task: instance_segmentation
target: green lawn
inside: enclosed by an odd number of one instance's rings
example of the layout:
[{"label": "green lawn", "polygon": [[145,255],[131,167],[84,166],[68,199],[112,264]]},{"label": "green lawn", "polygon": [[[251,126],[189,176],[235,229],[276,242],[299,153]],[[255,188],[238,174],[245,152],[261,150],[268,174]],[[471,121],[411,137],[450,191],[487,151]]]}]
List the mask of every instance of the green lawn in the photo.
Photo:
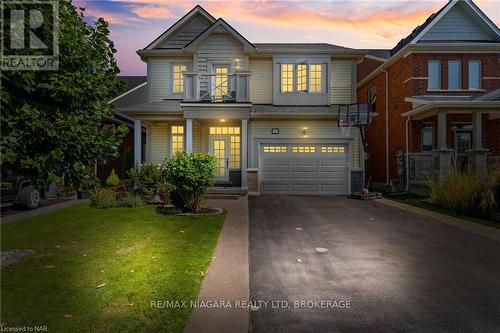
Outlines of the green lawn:
[{"label": "green lawn", "polygon": [[[154,309],[150,302],[160,300],[187,301],[196,300],[205,270],[210,262],[224,219],[222,214],[205,217],[172,217],[157,214],[152,206],[137,208],[94,209],[84,204],[33,218],[1,225],[1,250],[21,248],[35,249],[35,254],[25,257],[15,264],[2,269],[1,300],[1,322],[9,326],[20,326],[48,325],[48,332],[182,332],[191,309]],[[105,283],[105,287],[95,287]]]},{"label": "green lawn", "polygon": [[500,223],[493,222],[493,221],[480,218],[473,216],[465,215],[451,210],[436,206],[430,203],[427,197],[421,196],[414,194],[391,194],[385,193],[384,198],[392,200],[413,206],[426,209],[447,215],[456,217],[460,218],[476,223],[495,228],[500,229]]}]

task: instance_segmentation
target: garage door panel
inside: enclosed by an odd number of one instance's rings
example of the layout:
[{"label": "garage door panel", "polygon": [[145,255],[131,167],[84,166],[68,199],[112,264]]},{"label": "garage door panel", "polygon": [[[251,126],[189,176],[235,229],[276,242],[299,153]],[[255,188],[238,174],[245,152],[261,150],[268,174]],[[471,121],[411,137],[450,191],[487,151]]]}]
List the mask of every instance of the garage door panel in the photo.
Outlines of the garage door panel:
[{"label": "garage door panel", "polygon": [[[261,165],[262,169],[261,180],[261,192],[266,193],[312,194],[346,194],[348,190],[347,154],[343,152],[348,150],[345,145],[342,152],[321,152],[322,144],[309,145],[309,147],[315,146],[315,152],[306,153],[302,152],[293,152],[293,144],[279,144],[287,147],[287,151],[279,154],[275,153],[266,153],[261,150]],[[329,145],[327,146],[334,147],[339,145]]]},{"label": "garage door panel", "polygon": [[293,167],[314,167],[317,165],[317,161],[316,159],[308,158],[294,158],[292,154],[291,165]]},{"label": "garage door panel", "polygon": [[263,178],[266,179],[288,179],[288,172],[286,171],[264,171],[263,174]]},{"label": "garage door panel", "polygon": [[307,178],[316,179],[317,177],[317,172],[315,171],[295,171],[297,172],[292,172],[292,179],[300,179]]}]

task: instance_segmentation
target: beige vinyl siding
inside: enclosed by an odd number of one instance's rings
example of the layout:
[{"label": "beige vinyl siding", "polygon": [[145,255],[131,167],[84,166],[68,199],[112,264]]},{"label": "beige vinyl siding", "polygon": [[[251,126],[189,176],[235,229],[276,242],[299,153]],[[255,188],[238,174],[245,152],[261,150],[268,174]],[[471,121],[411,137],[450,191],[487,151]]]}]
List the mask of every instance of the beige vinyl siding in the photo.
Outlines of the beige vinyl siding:
[{"label": "beige vinyl siding", "polygon": [[173,58],[167,57],[151,57],[148,61],[148,68],[150,87],[150,95],[152,101],[160,101],[173,96],[170,95],[171,89],[171,67],[173,63],[184,63],[188,65],[187,71],[192,70],[192,58],[187,58],[177,57]]},{"label": "beige vinyl siding", "polygon": [[[319,142],[319,140],[340,139],[339,142],[342,142],[342,137],[347,136],[347,132],[343,134],[342,129],[338,127],[336,120],[313,120],[309,119],[297,120],[281,120],[277,119],[263,120],[254,120],[249,123],[248,144],[248,164],[250,168],[258,168],[258,153],[257,140],[262,139],[278,140],[285,143],[287,139]],[[361,157],[359,139],[349,141],[346,138],[346,142],[352,142],[349,146],[349,152],[350,164],[352,169],[361,169],[364,167],[360,165]],[[350,137],[359,137],[359,130],[352,127]],[[277,136],[271,133],[272,128],[278,128],[280,132]],[[307,138],[303,138],[302,129],[307,126]]]},{"label": "beige vinyl siding", "polygon": [[353,74],[354,64],[353,60],[332,59],[331,67],[330,84],[330,100],[331,104],[342,104],[355,102],[352,99],[353,90],[356,82],[353,82]]},{"label": "beige vinyl siding", "polygon": [[251,73],[250,80],[250,99],[252,103],[257,104],[272,104],[273,102],[272,98],[273,94],[272,87],[272,79],[273,75],[272,68],[272,59],[250,59],[249,64],[249,69]]},{"label": "beige vinyl siding", "polygon": [[201,142],[201,135],[200,130],[201,132],[201,127],[199,123],[197,121],[193,121],[193,142],[192,140],[193,146],[193,151],[199,151]]},{"label": "beige vinyl siding", "polygon": [[[248,57],[244,55],[242,44],[230,35],[225,33],[213,33],[198,45],[198,51],[196,55],[196,65],[197,71],[201,74],[211,73],[211,64],[227,64],[231,66],[231,72],[235,72],[235,60],[240,59],[240,70],[247,70]],[[200,91],[207,91],[207,85],[205,80],[200,81]]]},{"label": "beige vinyl siding", "polygon": [[150,145],[151,153],[151,162],[160,162],[164,160],[168,155],[168,126],[170,126],[166,123],[155,123],[151,125],[150,130],[150,137],[151,141]]},{"label": "beige vinyl siding", "polygon": [[174,48],[181,48],[185,46],[190,42],[202,32],[211,24],[209,20],[201,15],[198,15],[194,17],[171,36],[165,41],[158,45],[158,48],[166,48],[170,49]]}]

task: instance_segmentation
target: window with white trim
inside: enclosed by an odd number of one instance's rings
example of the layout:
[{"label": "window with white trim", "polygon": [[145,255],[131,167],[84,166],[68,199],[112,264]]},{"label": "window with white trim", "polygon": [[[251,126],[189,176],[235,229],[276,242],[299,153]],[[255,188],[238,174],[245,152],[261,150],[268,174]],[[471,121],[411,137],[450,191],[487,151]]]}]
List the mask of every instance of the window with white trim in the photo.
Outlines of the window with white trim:
[{"label": "window with white trim", "polygon": [[428,89],[441,89],[441,62],[432,60],[428,62]]},{"label": "window with white trim", "polygon": [[320,64],[311,64],[309,65],[310,69],[309,73],[310,81],[310,87],[309,92],[312,93],[321,93],[322,91],[322,65]]},{"label": "window with white trim", "polygon": [[293,146],[292,148],[292,152],[295,153],[315,153],[316,149],[316,147],[314,146]]},{"label": "window with white trim", "polygon": [[285,146],[264,146],[263,151],[266,153],[287,153],[287,147]]},{"label": "window with white trim", "polygon": [[422,125],[421,132],[421,151],[424,152],[428,152],[433,150],[434,148],[434,128],[432,123],[425,123]]},{"label": "window with white trim", "polygon": [[307,92],[307,64],[298,64],[297,67],[297,92]]},{"label": "window with white trim", "polygon": [[281,92],[284,93],[289,93],[293,92],[294,69],[294,64],[281,64]]},{"label": "window with white trim", "polygon": [[171,144],[172,156],[184,150],[184,126],[171,126]]},{"label": "window with white trim", "polygon": [[183,92],[184,83],[183,78],[183,72],[187,70],[187,66],[186,65],[174,64],[172,67],[172,93],[175,94],[182,94]]},{"label": "window with white trim", "polygon": [[480,89],[481,87],[481,62],[477,60],[470,60],[468,64],[468,76],[469,80],[468,87],[470,89]]}]

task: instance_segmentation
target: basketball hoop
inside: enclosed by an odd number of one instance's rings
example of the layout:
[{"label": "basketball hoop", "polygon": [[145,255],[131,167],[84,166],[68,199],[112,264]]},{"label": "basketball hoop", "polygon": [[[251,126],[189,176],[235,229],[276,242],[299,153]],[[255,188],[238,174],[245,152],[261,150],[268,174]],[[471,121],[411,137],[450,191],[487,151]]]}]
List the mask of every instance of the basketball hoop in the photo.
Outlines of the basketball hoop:
[{"label": "basketball hoop", "polygon": [[341,119],[339,122],[339,126],[341,129],[342,136],[351,136],[351,130],[354,125],[354,121],[350,119]]}]

